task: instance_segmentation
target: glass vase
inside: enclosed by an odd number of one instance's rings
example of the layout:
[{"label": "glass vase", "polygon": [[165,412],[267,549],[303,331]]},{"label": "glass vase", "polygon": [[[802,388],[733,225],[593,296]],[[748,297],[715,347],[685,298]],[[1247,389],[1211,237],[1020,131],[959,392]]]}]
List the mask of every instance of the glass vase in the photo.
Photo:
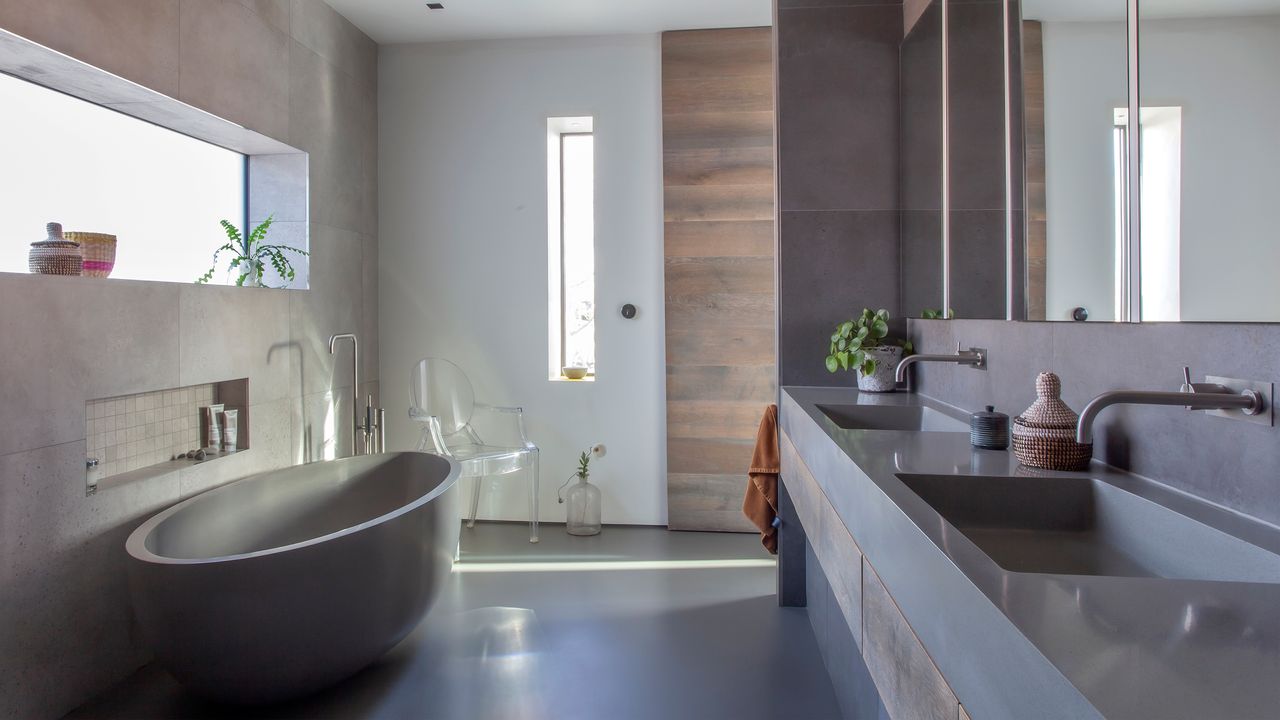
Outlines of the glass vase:
[{"label": "glass vase", "polygon": [[566,529],[569,535],[588,536],[599,534],[601,530],[601,494],[599,489],[588,481],[587,477],[580,475],[578,483],[570,487],[565,496],[567,511]]}]

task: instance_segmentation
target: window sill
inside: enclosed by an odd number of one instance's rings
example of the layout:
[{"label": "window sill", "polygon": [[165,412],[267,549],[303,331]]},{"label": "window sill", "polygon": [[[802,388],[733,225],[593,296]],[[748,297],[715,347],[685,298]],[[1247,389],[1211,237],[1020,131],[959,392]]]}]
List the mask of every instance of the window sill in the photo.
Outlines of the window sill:
[{"label": "window sill", "polygon": [[585,383],[593,383],[596,379],[594,375],[579,379],[573,379],[563,376],[550,377],[548,381],[552,382],[572,384]]}]

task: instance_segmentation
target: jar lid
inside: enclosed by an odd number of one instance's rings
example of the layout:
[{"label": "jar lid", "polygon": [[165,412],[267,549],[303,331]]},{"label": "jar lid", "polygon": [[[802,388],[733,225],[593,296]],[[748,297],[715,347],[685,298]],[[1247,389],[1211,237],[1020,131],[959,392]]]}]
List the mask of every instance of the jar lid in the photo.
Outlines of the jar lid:
[{"label": "jar lid", "polygon": [[1003,413],[995,411],[995,406],[991,405],[987,405],[983,411],[979,411],[971,413],[971,418],[978,419],[993,419],[997,420],[1004,419],[1008,419],[1007,415]]}]

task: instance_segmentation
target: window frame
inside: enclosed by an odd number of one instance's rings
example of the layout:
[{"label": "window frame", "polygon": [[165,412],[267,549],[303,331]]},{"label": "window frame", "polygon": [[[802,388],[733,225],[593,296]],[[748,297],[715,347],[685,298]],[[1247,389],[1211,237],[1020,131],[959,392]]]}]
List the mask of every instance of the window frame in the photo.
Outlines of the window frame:
[{"label": "window frame", "polygon": [[[566,202],[565,197],[565,138],[588,136],[592,138],[593,186],[594,184],[594,148],[595,134],[593,129],[588,131],[566,132],[559,132],[559,204],[560,208],[559,229],[559,252],[560,280],[559,284],[561,329],[559,334],[560,338],[560,367],[567,367],[568,362],[567,347],[568,332],[565,326],[565,319],[568,314],[566,289],[567,285],[565,236],[566,232],[565,209]],[[594,368],[588,370],[586,377],[593,379],[596,375]],[[594,246],[594,232],[592,242]],[[594,325],[595,318],[591,320]],[[594,279],[594,267],[592,273]]]}]

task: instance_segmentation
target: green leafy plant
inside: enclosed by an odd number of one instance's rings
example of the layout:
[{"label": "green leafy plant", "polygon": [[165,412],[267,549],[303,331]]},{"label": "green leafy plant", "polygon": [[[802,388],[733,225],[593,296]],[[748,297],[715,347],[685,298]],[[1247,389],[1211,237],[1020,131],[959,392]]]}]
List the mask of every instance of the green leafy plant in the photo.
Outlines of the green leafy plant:
[{"label": "green leafy plant", "polygon": [[295,278],[295,271],[285,252],[292,252],[304,256],[310,255],[307,251],[287,245],[266,244],[267,233],[273,222],[273,217],[269,217],[244,236],[234,225],[224,219],[220,223],[229,241],[217,249],[213,257],[213,266],[195,282],[202,284],[209,283],[217,269],[219,256],[224,252],[233,254],[229,269],[242,269],[236,283],[240,287],[247,282],[251,285],[260,285],[265,264],[269,263],[283,279],[291,281]]},{"label": "green leafy plant", "polygon": [[578,469],[576,473],[576,476],[584,480],[588,478],[590,473],[590,464],[591,456],[588,451],[583,451],[580,455],[578,461]]},{"label": "green leafy plant", "polygon": [[[921,319],[930,320],[935,320],[944,319],[943,313],[941,309],[925,308],[921,314]],[[952,309],[948,309],[945,319],[955,319],[955,311]]]},{"label": "green leafy plant", "polygon": [[874,312],[865,308],[858,317],[839,324],[830,339],[829,352],[824,363],[831,374],[841,370],[859,369],[865,376],[876,372],[877,360],[866,351],[891,344],[901,346],[908,355],[914,350],[910,341],[888,339],[889,313],[884,308]]}]

